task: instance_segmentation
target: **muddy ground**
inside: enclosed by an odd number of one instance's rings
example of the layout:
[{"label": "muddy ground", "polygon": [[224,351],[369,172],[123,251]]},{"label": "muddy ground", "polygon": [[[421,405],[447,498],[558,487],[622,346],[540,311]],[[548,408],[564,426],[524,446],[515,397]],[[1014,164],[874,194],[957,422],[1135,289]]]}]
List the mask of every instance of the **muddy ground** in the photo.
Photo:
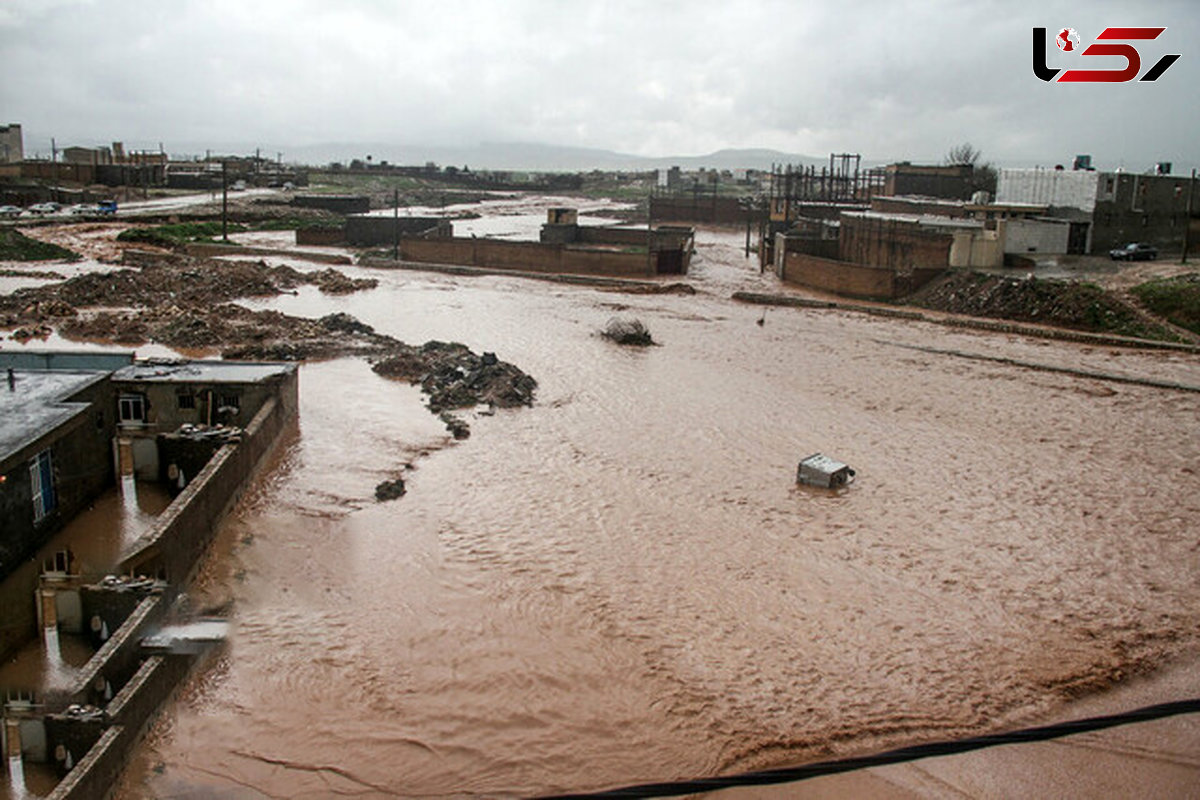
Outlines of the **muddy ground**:
[{"label": "muddy ground", "polygon": [[[379,373],[419,384],[430,397],[430,409],[435,413],[484,403],[504,407],[531,404],[536,380],[491,354],[477,355],[462,345],[431,342],[417,348],[377,332],[350,315],[335,312],[315,320],[268,310],[253,311],[230,302],[241,298],[273,296],[294,291],[301,285],[314,285],[324,294],[344,294],[375,288],[377,280],[352,278],[332,268],[304,273],[287,266],[270,266],[264,261],[199,259],[161,251],[126,250],[122,259],[128,268],[80,275],[68,280],[0,295],[0,328],[14,329],[11,338],[19,341],[47,335],[55,328],[72,339],[132,345],[154,342],[182,350],[219,350],[223,358],[250,360],[304,360],[356,355],[372,358]],[[459,420],[446,416],[446,427],[459,438],[464,426]]]},{"label": "muddy ground", "polygon": [[1033,277],[1010,277],[980,272],[954,271],[924,287],[905,300],[906,304],[934,310],[976,316],[1046,324],[1078,330],[1171,341],[1191,338],[1164,321],[1153,316],[1130,300],[1092,283],[1040,279]]}]

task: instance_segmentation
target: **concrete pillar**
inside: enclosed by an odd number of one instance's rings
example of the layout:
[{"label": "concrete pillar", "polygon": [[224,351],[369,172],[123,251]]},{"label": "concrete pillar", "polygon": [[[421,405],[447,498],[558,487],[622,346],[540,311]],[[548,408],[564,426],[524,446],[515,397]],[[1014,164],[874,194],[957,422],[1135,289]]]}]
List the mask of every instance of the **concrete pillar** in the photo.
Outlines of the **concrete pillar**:
[{"label": "concrete pillar", "polygon": [[40,602],[40,614],[43,628],[56,628],[58,624],[56,590],[52,588],[44,587],[39,590]]},{"label": "concrete pillar", "polygon": [[6,763],[13,759],[19,759],[21,756],[21,746],[20,723],[19,719],[5,718],[5,747]]}]

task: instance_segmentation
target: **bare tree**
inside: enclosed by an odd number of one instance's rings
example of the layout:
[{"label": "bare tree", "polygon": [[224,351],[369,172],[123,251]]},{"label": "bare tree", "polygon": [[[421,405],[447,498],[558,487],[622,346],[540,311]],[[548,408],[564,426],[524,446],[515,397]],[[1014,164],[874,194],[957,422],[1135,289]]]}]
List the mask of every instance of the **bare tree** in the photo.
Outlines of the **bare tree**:
[{"label": "bare tree", "polygon": [[965,142],[951,148],[947,153],[945,157],[945,164],[949,166],[974,166],[983,153],[969,142]]},{"label": "bare tree", "polygon": [[972,191],[984,190],[994,195],[996,189],[998,174],[994,166],[990,163],[979,163],[983,152],[967,141],[951,148],[945,156],[945,164],[949,166],[969,166],[973,168]]}]

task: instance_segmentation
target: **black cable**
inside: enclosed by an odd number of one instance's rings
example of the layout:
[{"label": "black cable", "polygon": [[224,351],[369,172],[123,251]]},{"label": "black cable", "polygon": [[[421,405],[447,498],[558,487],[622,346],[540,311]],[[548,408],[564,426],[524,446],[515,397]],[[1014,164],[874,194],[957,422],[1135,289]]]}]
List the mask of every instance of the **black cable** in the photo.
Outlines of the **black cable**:
[{"label": "black cable", "polygon": [[1143,722],[1183,714],[1200,712],[1200,698],[1149,706],[1118,714],[1094,717],[1007,732],[913,746],[887,751],[873,755],[813,763],[801,766],[709,778],[634,785],[605,791],[542,796],[541,800],[565,800],[577,798],[643,798],[686,795],[740,786],[766,785],[789,782],[932,757],[957,754],[999,745],[1036,742],[1138,722]]}]

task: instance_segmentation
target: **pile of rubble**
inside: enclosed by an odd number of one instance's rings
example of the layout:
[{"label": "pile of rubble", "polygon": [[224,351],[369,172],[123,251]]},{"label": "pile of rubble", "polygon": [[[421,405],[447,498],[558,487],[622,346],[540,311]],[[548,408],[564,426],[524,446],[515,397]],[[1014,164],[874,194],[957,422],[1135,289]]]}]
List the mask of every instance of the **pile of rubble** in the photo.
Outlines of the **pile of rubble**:
[{"label": "pile of rubble", "polygon": [[263,261],[212,261],[182,258],[141,259],[140,268],[80,275],[58,284],[22,288],[8,295],[0,295],[0,327],[11,327],[30,322],[46,322],[48,318],[74,315],[76,309],[86,307],[155,308],[172,307],[206,309],[238,298],[272,296],[291,291],[304,284],[315,284],[321,291],[338,294],[374,288],[377,280],[351,278],[331,268],[306,274],[286,266],[269,266]]},{"label": "pile of rubble", "polygon": [[476,354],[462,344],[431,341],[420,347],[403,346],[392,351],[373,365],[373,370],[382,375],[399,378],[420,384],[429,397],[429,410],[439,414],[448,409],[463,408],[483,404],[505,408],[531,405],[537,381],[510,363],[499,360],[494,353]]}]

